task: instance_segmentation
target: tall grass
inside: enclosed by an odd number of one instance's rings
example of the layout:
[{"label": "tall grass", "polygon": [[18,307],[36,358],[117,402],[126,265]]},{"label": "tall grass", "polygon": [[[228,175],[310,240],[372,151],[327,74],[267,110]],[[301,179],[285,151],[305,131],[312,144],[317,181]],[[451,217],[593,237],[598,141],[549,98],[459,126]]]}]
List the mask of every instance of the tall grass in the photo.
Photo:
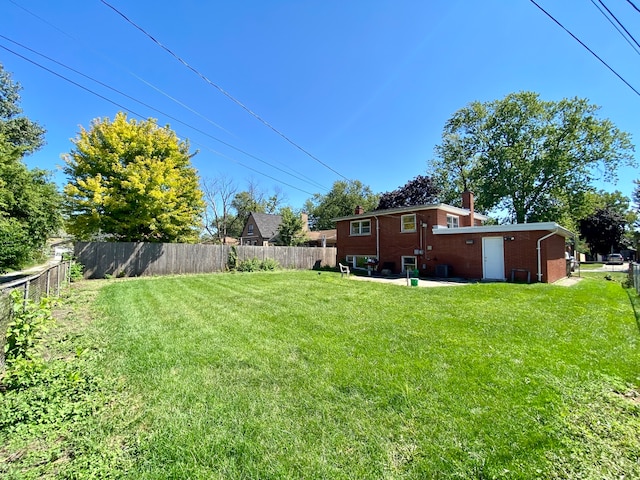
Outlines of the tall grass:
[{"label": "tall grass", "polygon": [[179,277],[113,282],[102,290],[98,302],[101,329],[111,338],[105,352],[105,374],[126,381],[132,399],[130,418],[120,435],[137,439],[131,478],[377,478],[616,478],[621,474],[640,476],[639,408],[633,394],[638,383],[639,332],[629,300],[619,283],[585,279],[571,288],[543,285],[480,284],[454,288],[411,288],[351,281],[330,273],[280,272]]}]

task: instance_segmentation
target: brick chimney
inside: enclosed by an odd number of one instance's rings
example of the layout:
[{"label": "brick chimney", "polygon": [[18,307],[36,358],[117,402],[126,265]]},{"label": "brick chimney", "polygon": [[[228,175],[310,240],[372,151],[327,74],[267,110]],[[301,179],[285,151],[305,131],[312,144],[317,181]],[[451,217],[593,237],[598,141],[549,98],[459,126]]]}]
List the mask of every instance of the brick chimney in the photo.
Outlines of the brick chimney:
[{"label": "brick chimney", "polygon": [[355,207],[354,215],[360,215],[364,214],[364,208],[361,206],[359,205]]},{"label": "brick chimney", "polygon": [[309,230],[309,221],[308,214],[304,212],[303,212],[299,215],[301,216],[302,226],[302,231],[304,232],[308,232]]},{"label": "brick chimney", "polygon": [[474,195],[471,191],[466,191],[462,193],[462,208],[469,210],[469,226],[475,226],[474,215]]}]

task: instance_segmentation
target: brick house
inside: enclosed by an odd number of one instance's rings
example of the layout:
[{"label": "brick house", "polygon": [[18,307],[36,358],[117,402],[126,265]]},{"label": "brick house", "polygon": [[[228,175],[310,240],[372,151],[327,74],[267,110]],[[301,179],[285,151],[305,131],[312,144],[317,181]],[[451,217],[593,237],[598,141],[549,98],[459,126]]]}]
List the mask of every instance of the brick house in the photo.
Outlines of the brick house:
[{"label": "brick house", "polygon": [[[240,239],[241,245],[253,245],[264,246],[277,244],[279,239],[279,227],[282,221],[281,215],[251,212],[243,229]],[[302,232],[305,238],[303,246],[326,247],[336,247],[336,230],[310,231],[308,225],[308,215],[305,213],[301,213],[302,226]]]},{"label": "brick house", "polygon": [[372,269],[378,272],[397,274],[416,269],[424,276],[447,277],[503,281],[507,280],[530,281],[552,283],[568,275],[565,256],[567,239],[575,237],[573,233],[553,222],[501,225],[483,225],[488,217],[474,212],[473,193],[465,192],[462,198],[462,208],[444,204],[434,204],[365,212],[358,206],[354,215],[335,219],[337,231],[337,261],[348,264],[354,269]]},{"label": "brick house", "polygon": [[281,215],[251,212],[243,229],[240,239],[240,245],[254,245],[261,246],[272,245],[277,241],[278,229],[282,221]]}]

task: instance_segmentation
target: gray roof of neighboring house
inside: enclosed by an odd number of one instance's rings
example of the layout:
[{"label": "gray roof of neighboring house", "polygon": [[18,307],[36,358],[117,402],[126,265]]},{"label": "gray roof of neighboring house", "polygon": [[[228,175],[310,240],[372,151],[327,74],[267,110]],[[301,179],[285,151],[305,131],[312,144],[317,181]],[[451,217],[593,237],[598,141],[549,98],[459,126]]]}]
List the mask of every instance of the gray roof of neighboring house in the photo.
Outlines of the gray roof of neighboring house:
[{"label": "gray roof of neighboring house", "polygon": [[279,227],[282,222],[282,217],[280,215],[252,212],[251,215],[260,234],[264,238],[272,238],[276,236],[278,232]]}]

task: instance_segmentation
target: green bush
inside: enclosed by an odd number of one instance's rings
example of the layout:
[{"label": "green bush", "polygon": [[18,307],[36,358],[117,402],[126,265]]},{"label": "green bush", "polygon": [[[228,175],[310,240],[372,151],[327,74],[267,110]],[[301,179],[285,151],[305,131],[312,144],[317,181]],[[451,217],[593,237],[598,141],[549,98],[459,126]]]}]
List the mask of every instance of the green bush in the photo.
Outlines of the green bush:
[{"label": "green bush", "polygon": [[74,260],[70,263],[70,281],[73,282],[79,281],[83,279],[84,266],[80,263],[79,263]]},{"label": "green bush", "polygon": [[266,271],[273,271],[279,269],[280,267],[279,263],[276,260],[268,258],[261,262],[260,269]]},{"label": "green bush", "polygon": [[12,364],[19,360],[33,361],[38,358],[40,350],[40,344],[43,336],[53,322],[50,301],[45,297],[36,303],[28,299],[24,300],[21,291],[13,291],[11,295],[13,302],[12,318],[8,325],[6,336],[5,351],[5,361],[9,370]]},{"label": "green bush", "polygon": [[241,272],[253,272],[261,270],[261,261],[256,258],[252,258],[243,261],[238,264],[237,270]]}]

